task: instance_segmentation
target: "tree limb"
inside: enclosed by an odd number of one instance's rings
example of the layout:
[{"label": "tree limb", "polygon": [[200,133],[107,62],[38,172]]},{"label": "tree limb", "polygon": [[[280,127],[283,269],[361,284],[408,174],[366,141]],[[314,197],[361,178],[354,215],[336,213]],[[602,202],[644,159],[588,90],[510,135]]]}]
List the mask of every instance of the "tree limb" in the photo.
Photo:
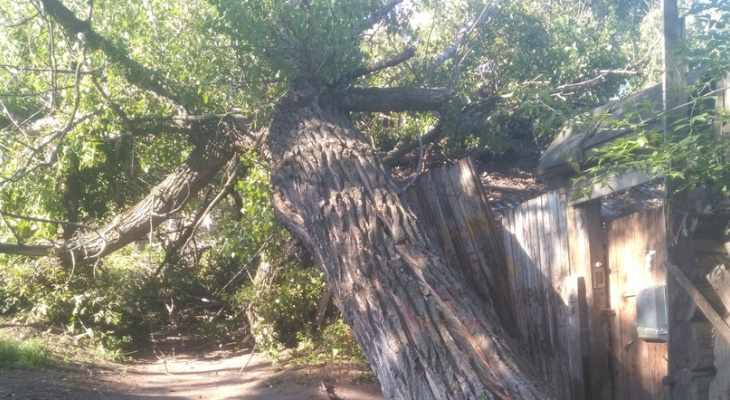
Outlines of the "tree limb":
[{"label": "tree limb", "polygon": [[0,243],[0,253],[32,257],[44,257],[53,255],[56,251],[56,247],[52,245],[28,245],[16,244]]},{"label": "tree limb", "polygon": [[39,0],[43,5],[44,10],[72,36],[82,39],[89,48],[103,52],[109,60],[121,66],[128,82],[144,90],[148,90],[181,106],[185,105],[182,100],[165,89],[158,78],[159,73],[144,66],[138,62],[130,58],[125,50],[117,47],[111,42],[94,31],[88,22],[79,19],[67,8],[57,0]]},{"label": "tree limb", "polygon": [[409,48],[401,53],[389,59],[383,60],[367,66],[358,69],[347,75],[342,81],[350,81],[373,73],[381,70],[395,66],[404,62],[411,58],[415,55],[415,48]]},{"label": "tree limb", "polygon": [[434,58],[434,62],[433,66],[437,66],[443,63],[455,54],[461,45],[471,32],[484,22],[488,17],[502,6],[502,0],[495,0],[492,4],[486,5],[477,20],[467,22],[458,33],[453,42]]},{"label": "tree limb", "polygon": [[334,95],[342,109],[348,111],[372,112],[430,111],[438,110],[453,97],[455,92],[451,89],[431,89],[399,87],[395,88],[351,88]]},{"label": "tree limb", "polygon": [[155,227],[181,209],[233,158],[241,147],[254,146],[253,136],[242,134],[248,130],[250,123],[244,124],[238,119],[224,119],[217,121],[208,121],[195,125],[193,129],[201,140],[184,163],[151,191],[146,197],[131,208],[115,217],[113,221],[95,233],[88,233],[77,239],[78,247],[73,250],[73,256],[77,264],[85,264],[93,262],[142,237],[149,233],[151,227]]},{"label": "tree limb", "polygon": [[155,276],[159,273],[165,265],[171,264],[173,258],[179,251],[187,246],[204,219],[220,201],[226,193],[232,189],[236,182],[236,180],[246,168],[241,168],[243,164],[238,162],[228,177],[227,181],[211,201],[208,195],[203,203],[203,207],[196,213],[191,224],[186,227],[177,239],[166,252],[164,260],[157,269]]},{"label": "tree limb", "polygon": [[391,151],[385,156],[383,158],[383,164],[388,167],[395,165],[400,158],[421,146],[425,146],[438,140],[441,138],[444,132],[443,125],[440,123],[424,135],[420,136],[420,140],[414,140],[398,148]]},{"label": "tree limb", "polygon": [[390,2],[384,5],[379,9],[367,20],[365,26],[364,24],[365,30],[377,24],[392,10],[399,4],[404,0],[391,0]]},{"label": "tree limb", "polygon": [[181,209],[236,155],[240,148],[255,146],[255,137],[247,132],[252,123],[230,116],[217,120],[205,120],[193,124],[192,129],[200,140],[186,161],[165,179],[151,190],[150,194],[131,208],[117,215],[114,220],[98,230],[80,235],[70,242],[57,242],[51,245],[37,245],[31,246],[7,244],[0,243],[0,253],[30,256],[41,256],[60,255],[74,261],[76,266],[91,263],[144,236],[150,232],[151,227],[155,227]]},{"label": "tree limb", "polygon": [[[443,123],[439,122],[433,129],[421,137],[420,140],[414,140],[400,147],[389,152],[383,159],[384,165],[389,167],[394,165],[404,156],[419,147],[436,142],[441,138],[444,132]],[[457,128],[467,124],[476,117],[485,113],[490,112],[494,109],[503,96],[493,96],[471,106],[461,111]]]},{"label": "tree limb", "polygon": [[635,70],[627,69],[623,69],[619,70],[601,70],[599,75],[593,78],[584,81],[568,84],[558,86],[551,90],[551,95],[562,95],[577,91],[581,91],[590,89],[606,82],[610,77],[617,76],[635,75],[639,73]]}]

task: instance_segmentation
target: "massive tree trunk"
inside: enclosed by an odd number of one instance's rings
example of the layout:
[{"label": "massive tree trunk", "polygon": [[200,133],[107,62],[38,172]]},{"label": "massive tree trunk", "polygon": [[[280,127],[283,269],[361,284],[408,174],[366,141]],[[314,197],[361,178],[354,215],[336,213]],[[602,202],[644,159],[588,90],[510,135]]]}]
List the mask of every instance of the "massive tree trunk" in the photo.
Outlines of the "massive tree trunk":
[{"label": "massive tree trunk", "polygon": [[325,94],[318,95],[311,87],[300,83],[278,106],[269,129],[267,144],[272,166],[273,201],[278,217],[310,250],[321,267],[347,322],[352,328],[380,381],[387,399],[548,399],[552,393],[528,362],[523,359],[501,327],[493,309],[482,303],[453,269],[447,266],[406,205],[400,201],[398,190],[375,153],[341,108]]}]

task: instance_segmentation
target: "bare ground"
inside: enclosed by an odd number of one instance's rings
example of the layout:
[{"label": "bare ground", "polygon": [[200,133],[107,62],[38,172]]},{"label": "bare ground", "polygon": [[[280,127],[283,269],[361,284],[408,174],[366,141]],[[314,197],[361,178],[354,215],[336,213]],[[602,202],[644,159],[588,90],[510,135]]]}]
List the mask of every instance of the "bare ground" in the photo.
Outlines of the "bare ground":
[{"label": "bare ground", "polygon": [[[355,363],[323,363],[300,365],[290,361],[287,365],[275,364],[263,355],[246,350],[218,349],[205,351],[188,349],[166,342],[141,356],[125,363],[104,361],[95,350],[76,345],[71,337],[16,323],[0,317],[0,336],[21,341],[30,340],[41,341],[53,360],[50,368],[22,368],[0,369],[0,400],[124,400],[147,399],[196,400],[236,399],[255,400],[302,400],[309,399],[382,400],[380,386],[372,372]],[[323,383],[334,388],[337,397],[330,397],[321,388]]]},{"label": "bare ground", "polygon": [[358,371],[342,365],[327,365],[283,367],[274,365],[263,356],[256,354],[252,357],[246,352],[217,351],[196,355],[186,355],[154,360],[140,360],[130,364],[78,365],[64,368],[42,369],[22,369],[0,370],[0,399],[37,400],[92,400],[172,399],[177,400],[210,399],[282,400],[287,399],[328,399],[328,395],[321,388],[323,382],[334,387],[336,396],[349,400],[378,400],[383,399],[378,382],[372,379],[360,380]]}]

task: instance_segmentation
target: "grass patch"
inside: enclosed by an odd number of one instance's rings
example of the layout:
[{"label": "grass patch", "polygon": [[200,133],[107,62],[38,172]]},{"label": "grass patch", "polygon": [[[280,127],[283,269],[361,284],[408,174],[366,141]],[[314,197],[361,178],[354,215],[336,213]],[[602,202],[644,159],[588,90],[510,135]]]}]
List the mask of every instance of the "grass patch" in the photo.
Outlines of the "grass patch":
[{"label": "grass patch", "polygon": [[50,365],[51,359],[49,353],[39,339],[30,339],[22,341],[10,338],[4,336],[0,336],[0,369],[5,369],[13,367],[38,367]]}]

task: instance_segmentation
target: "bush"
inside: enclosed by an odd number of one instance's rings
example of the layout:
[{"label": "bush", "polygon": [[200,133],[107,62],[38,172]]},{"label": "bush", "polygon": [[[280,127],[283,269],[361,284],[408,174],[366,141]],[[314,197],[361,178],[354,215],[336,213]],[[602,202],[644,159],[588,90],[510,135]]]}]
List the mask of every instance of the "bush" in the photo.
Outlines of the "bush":
[{"label": "bush", "polygon": [[14,339],[0,336],[0,369],[5,369],[18,366],[23,367],[45,366],[50,362],[50,358],[46,350],[38,340],[31,340],[21,341]]}]

